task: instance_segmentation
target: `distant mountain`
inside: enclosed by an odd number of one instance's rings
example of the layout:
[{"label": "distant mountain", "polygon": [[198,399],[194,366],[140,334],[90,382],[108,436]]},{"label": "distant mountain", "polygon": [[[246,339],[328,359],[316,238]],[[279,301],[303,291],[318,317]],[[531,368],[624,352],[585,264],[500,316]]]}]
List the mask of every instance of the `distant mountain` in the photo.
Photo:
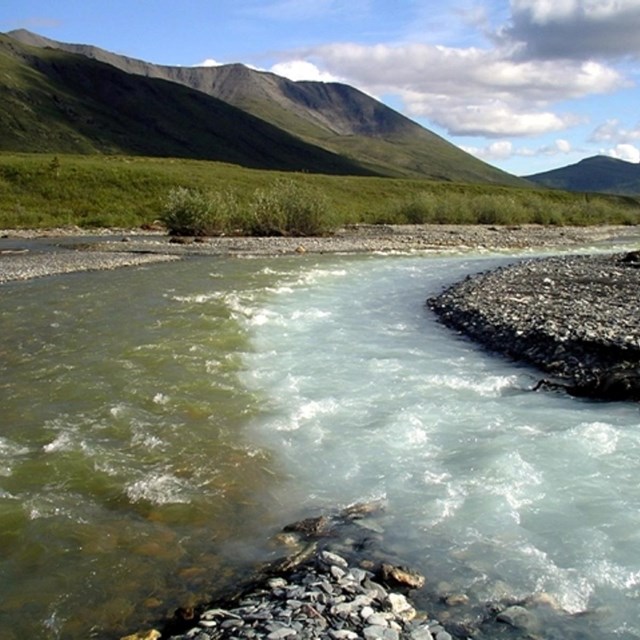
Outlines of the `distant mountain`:
[{"label": "distant mountain", "polygon": [[106,63],[130,74],[168,80],[220,99],[309,143],[349,159],[355,164],[382,175],[404,177],[424,177],[437,180],[491,183],[524,186],[526,182],[483,162],[359,90],[341,83],[294,82],[271,73],[257,71],[240,64],[225,65],[217,67],[180,67],[156,65],[106,51],[95,46],[61,43],[23,30],[9,32],[10,37],[23,43],[42,48],[47,47],[77,54]]},{"label": "distant mountain", "polygon": [[203,93],[165,80],[132,75],[112,66],[84,56],[56,49],[36,48],[22,44],[7,36],[0,35],[0,150],[36,152],[109,153],[216,160],[254,168],[305,171],[353,175],[371,175],[372,171],[344,157],[308,143],[236,107]]},{"label": "distant mountain", "polygon": [[545,187],[581,192],[598,192],[625,195],[640,195],[640,164],[632,163],[609,157],[600,155],[585,159],[575,164],[546,172],[526,176],[525,179]]}]

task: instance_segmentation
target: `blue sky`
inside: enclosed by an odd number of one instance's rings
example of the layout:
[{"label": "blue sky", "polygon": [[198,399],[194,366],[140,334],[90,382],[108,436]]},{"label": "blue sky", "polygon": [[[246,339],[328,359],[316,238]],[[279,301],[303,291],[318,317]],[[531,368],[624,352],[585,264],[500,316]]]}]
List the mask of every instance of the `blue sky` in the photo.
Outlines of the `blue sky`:
[{"label": "blue sky", "polygon": [[514,174],[525,175],[563,166],[600,153],[640,163],[640,0],[92,0],[1,0],[0,31],[24,28],[60,41],[89,44],[154,63],[186,66],[240,62],[296,79],[340,81],[360,88],[475,155]]}]

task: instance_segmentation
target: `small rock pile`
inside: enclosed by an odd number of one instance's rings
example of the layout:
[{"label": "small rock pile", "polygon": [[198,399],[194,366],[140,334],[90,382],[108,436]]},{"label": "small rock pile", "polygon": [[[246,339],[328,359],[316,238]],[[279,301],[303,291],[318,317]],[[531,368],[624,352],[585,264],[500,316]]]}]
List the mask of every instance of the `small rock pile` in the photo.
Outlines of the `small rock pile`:
[{"label": "small rock pile", "polygon": [[599,619],[596,611],[574,616],[568,615],[549,593],[536,593],[520,598],[510,596],[507,585],[497,590],[502,594],[484,601],[441,585],[428,585],[423,576],[383,549],[375,521],[367,521],[368,516],[380,509],[380,503],[373,502],[353,505],[333,515],[313,517],[287,525],[276,538],[296,551],[261,566],[252,577],[207,604],[178,609],[172,618],[156,628],[128,635],[120,640],[287,640],[469,640],[493,640],[498,637],[526,640],[541,637],[580,640],[601,638],[595,624]]},{"label": "small rock pile", "polygon": [[436,622],[421,617],[403,594],[391,591],[375,580],[373,572],[349,565],[346,559],[335,553],[325,550],[320,552],[310,561],[300,566],[288,576],[270,577],[263,585],[244,596],[231,608],[212,607],[202,612],[196,626],[182,634],[170,636],[174,640],[217,640],[222,638],[281,640],[288,638],[340,640],[353,640],[361,638],[368,640],[451,640],[451,635]]}]

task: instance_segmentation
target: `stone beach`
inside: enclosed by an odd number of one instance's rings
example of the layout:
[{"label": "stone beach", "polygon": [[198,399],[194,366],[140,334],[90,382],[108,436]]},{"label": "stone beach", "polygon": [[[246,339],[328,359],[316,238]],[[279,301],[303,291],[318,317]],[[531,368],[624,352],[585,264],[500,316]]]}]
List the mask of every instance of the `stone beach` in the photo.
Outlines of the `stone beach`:
[{"label": "stone beach", "polygon": [[215,256],[238,257],[292,255],[308,253],[417,252],[476,251],[496,251],[581,247],[609,241],[623,241],[640,237],[636,227],[548,227],[536,225],[522,225],[511,227],[444,225],[355,225],[339,230],[332,236],[307,238],[283,237],[258,238],[252,237],[172,238],[161,231],[138,229],[84,230],[76,227],[44,230],[0,230],[0,283],[78,271],[106,269],[174,260],[190,256]]},{"label": "stone beach", "polygon": [[427,302],[444,323],[497,352],[535,365],[554,379],[540,381],[539,388],[563,388],[573,395],[609,400],[640,400],[640,251],[612,255],[566,256],[524,261],[486,273],[469,277]]},{"label": "stone beach", "polygon": [[267,564],[234,590],[199,606],[178,609],[172,619],[154,629],[147,629],[125,636],[121,640],[213,640],[227,639],[278,640],[289,638],[309,640],[445,640],[472,638],[483,640],[498,637],[529,639],[547,637],[570,639],[587,638],[588,616],[572,616],[563,611],[549,594],[537,593],[520,600],[504,595],[489,601],[478,601],[466,594],[451,591],[451,586],[430,584],[428,578],[409,568],[384,548],[384,532],[376,518],[384,508],[382,503],[365,503],[351,506],[338,513],[310,518],[284,527],[279,539],[289,548],[289,553]]}]

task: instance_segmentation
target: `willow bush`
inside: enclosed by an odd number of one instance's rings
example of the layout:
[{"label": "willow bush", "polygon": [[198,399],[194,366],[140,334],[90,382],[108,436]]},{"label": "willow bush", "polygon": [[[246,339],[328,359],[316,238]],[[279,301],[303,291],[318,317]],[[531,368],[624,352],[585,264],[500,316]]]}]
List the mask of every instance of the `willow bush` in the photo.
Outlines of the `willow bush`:
[{"label": "willow bush", "polygon": [[161,219],[171,235],[196,236],[208,236],[221,235],[229,232],[238,215],[238,204],[234,193],[228,192],[207,191],[191,188],[177,187],[170,190],[164,204]]},{"label": "willow bush", "polygon": [[249,206],[248,232],[252,235],[265,236],[279,235],[304,236],[323,235],[332,228],[332,215],[329,201],[321,191],[306,183],[283,178],[278,180],[269,187],[256,190]]},{"label": "willow bush", "polygon": [[242,205],[236,193],[229,191],[203,191],[198,189],[179,187],[171,189],[165,201],[161,218],[171,235],[206,236],[229,234],[245,234],[257,236],[302,236],[323,235],[332,229],[332,217],[329,201],[323,193],[310,185],[289,179],[278,179],[271,186],[256,189],[248,202]]}]

